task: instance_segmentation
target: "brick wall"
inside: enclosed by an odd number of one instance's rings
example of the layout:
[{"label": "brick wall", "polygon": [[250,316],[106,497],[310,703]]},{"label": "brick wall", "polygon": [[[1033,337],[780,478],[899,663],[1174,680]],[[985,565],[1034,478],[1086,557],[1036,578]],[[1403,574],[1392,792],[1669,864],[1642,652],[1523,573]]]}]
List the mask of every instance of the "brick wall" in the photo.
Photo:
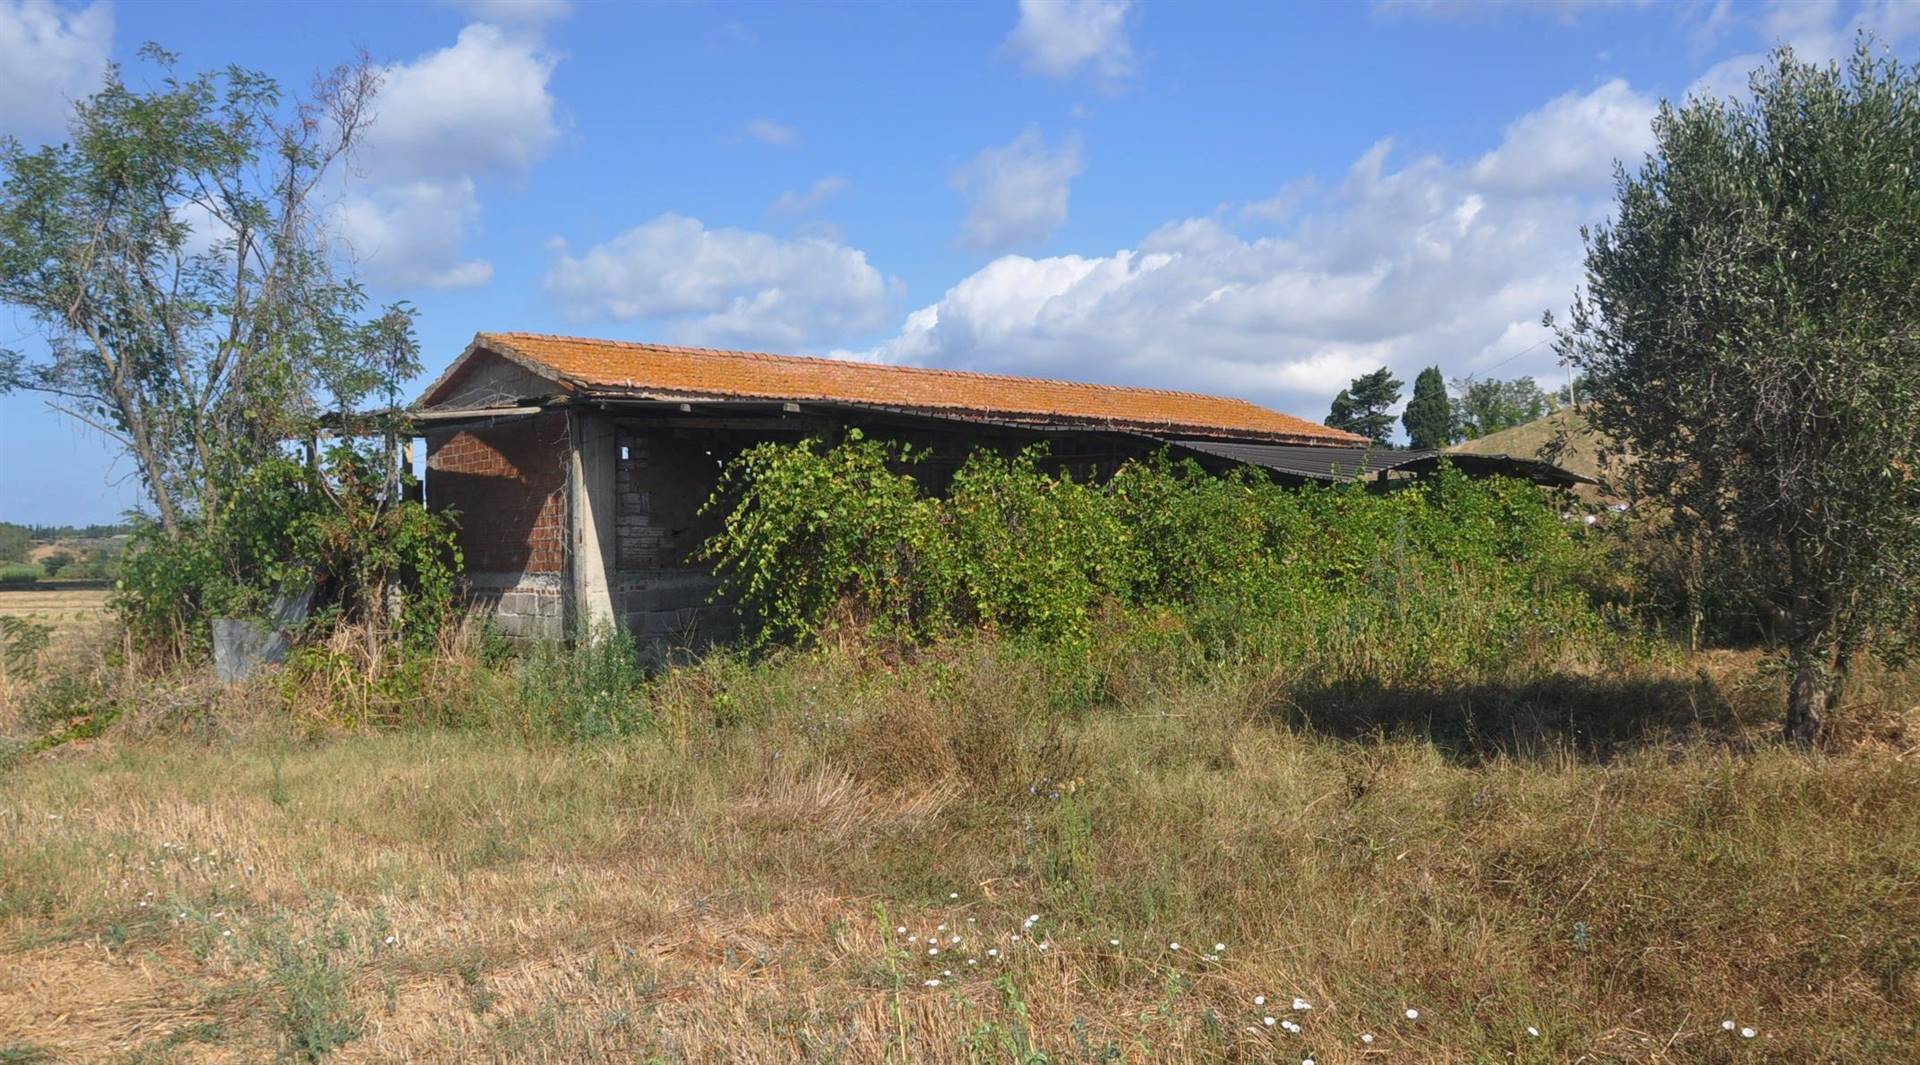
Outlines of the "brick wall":
[{"label": "brick wall", "polygon": [[507,635],[526,638],[559,638],[565,634],[565,580],[568,533],[566,492],[568,437],[565,414],[555,413],[498,422],[489,426],[429,433],[426,486],[428,505],[438,511],[453,510],[466,567],[466,591],[471,606],[489,612]]},{"label": "brick wall", "polygon": [[428,435],[428,503],[435,509],[456,511],[460,542],[469,570],[559,573],[565,570],[567,537],[566,484],[567,425],[564,415],[556,413],[499,422],[491,426]]}]

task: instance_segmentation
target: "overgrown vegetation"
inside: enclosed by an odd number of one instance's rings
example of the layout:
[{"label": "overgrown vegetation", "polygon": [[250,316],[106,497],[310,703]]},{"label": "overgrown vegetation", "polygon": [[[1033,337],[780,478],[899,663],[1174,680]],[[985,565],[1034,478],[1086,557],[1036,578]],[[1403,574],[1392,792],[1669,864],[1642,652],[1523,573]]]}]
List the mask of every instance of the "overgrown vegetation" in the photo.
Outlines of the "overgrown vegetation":
[{"label": "overgrown vegetation", "polygon": [[1529,484],[1467,479],[1451,471],[1396,492],[1376,493],[1359,486],[1291,489],[1249,473],[1218,477],[1189,462],[1133,461],[1099,484],[1043,471],[1044,451],[977,452],[956,472],[944,496],[926,493],[913,473],[921,457],[908,448],[855,436],[839,444],[761,445],[730,464],[712,506],[725,511],[725,526],[707,550],[765,641],[813,641],[835,623],[914,643],[974,628],[1047,644],[1086,645],[1099,618],[1116,611],[1143,625],[1180,628],[1208,647],[1282,649],[1330,684],[1367,679],[1384,684],[1454,683],[1500,665],[1559,662],[1562,656],[1600,651],[1612,641],[1604,589],[1590,579],[1605,568],[1602,549]]},{"label": "overgrown vegetation", "polygon": [[376,656],[390,637],[426,650],[453,612],[453,584],[461,562],[449,524],[419,504],[396,498],[400,483],[376,456],[346,445],[330,450],[325,466],[315,468],[284,457],[260,462],[224,495],[222,511],[189,520],[182,536],[153,523],[137,530],[114,605],[137,647],[172,660],[206,654],[210,619],[221,616],[261,616],[274,598],[314,590],[317,612],[306,623],[305,633],[323,633],[337,626],[353,627],[368,640],[368,653]]},{"label": "overgrown vegetation", "polygon": [[[80,1060],[187,1049],[251,1060],[331,1049],[339,1059],[975,1060],[1016,1048],[1056,1060],[1535,1060],[1909,1060],[1917,1037],[1920,834],[1913,675],[1877,674],[1860,682],[1848,720],[1876,723],[1844,750],[1811,760],[1766,743],[1782,687],[1744,659],[1627,663],[1527,685],[1332,692],[1296,683],[1283,655],[1218,657],[1185,637],[1123,625],[1068,658],[1030,641],[974,636],[884,655],[872,643],[710,658],[629,684],[591,649],[500,658],[477,636],[442,652],[453,668],[430,703],[440,724],[303,741],[287,733],[289,693],[268,682],[225,693],[203,688],[199,718],[150,680],[93,750],[7,768],[0,814],[0,1039]],[[626,715],[634,729],[566,728]]]}]

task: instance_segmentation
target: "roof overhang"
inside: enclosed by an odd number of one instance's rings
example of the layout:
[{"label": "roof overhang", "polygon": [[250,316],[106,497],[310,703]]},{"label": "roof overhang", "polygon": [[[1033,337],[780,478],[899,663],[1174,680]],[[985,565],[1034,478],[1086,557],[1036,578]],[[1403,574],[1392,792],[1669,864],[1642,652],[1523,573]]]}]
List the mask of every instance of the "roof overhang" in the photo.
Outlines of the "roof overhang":
[{"label": "roof overhang", "polygon": [[1491,455],[1377,447],[1305,447],[1190,439],[1168,439],[1167,443],[1189,452],[1264,468],[1292,478],[1329,482],[1346,482],[1398,472],[1416,476],[1433,472],[1443,461],[1472,476],[1508,476],[1554,487],[1598,483],[1591,479],[1547,461],[1502,454]]}]

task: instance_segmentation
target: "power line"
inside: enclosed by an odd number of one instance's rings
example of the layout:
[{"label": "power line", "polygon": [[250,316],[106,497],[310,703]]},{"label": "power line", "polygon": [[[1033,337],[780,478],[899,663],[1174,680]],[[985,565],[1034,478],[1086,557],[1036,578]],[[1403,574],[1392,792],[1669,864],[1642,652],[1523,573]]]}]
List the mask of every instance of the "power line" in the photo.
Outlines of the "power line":
[{"label": "power line", "polygon": [[1522,356],[1552,341],[1554,337],[1550,335],[1521,350],[1516,352],[1499,362],[1480,371],[1472,372],[1467,375],[1467,379],[1471,380],[1481,372],[1490,373],[1508,364]]}]

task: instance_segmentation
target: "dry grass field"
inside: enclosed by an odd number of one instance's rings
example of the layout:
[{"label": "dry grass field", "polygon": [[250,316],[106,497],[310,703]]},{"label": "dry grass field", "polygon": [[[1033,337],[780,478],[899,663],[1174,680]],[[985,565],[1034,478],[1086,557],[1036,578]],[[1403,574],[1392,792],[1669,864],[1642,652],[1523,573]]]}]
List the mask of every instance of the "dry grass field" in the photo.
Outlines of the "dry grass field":
[{"label": "dry grass field", "polygon": [[104,617],[110,590],[102,588],[69,588],[44,586],[20,590],[0,588],[0,616],[20,617],[55,628],[57,635],[71,635],[98,622]]},{"label": "dry grass field", "polygon": [[1437,712],[1343,738],[1244,668],[1168,683],[1150,666],[1108,673],[1090,711],[1064,713],[1049,669],[988,644],[892,664],[831,651],[756,664],[724,659],[685,669],[646,690],[648,727],[624,738],[562,743],[529,738],[527,678],[472,662],[438,698],[459,699],[467,724],[376,732],[286,727],[316,693],[273,682],[193,701],[183,679],[130,705],[113,729],[0,770],[0,1061],[1304,1061],[1920,1061],[1920,801],[1911,679],[1886,676],[1863,688],[1853,712],[1881,723],[1843,751],[1807,757],[1770,747],[1772,684],[1737,660],[1610,680],[1594,697],[1663,699],[1660,724],[1602,748],[1505,704],[1480,706],[1478,745],[1437,742]]}]

